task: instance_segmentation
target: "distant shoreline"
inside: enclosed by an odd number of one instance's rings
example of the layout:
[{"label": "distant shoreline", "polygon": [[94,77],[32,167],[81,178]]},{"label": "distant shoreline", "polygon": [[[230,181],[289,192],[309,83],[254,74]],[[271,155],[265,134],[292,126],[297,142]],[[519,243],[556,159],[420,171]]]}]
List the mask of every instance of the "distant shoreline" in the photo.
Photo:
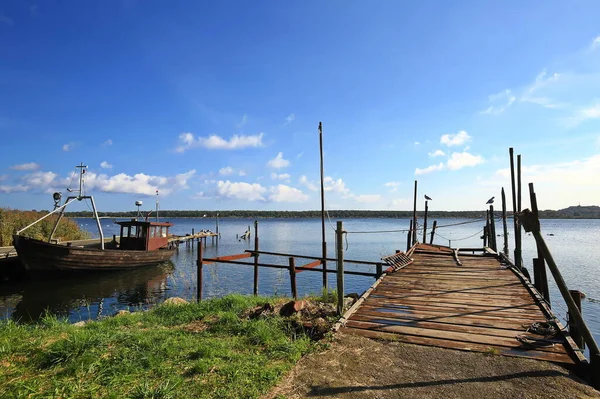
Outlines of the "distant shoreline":
[{"label": "distant shoreline", "polygon": [[[219,218],[242,218],[283,219],[287,218],[292,219],[312,219],[321,217],[321,212],[316,210],[306,211],[263,211],[241,210],[224,210],[218,212]],[[540,219],[600,219],[600,206],[576,206],[558,210],[544,210],[539,212]],[[361,210],[329,210],[329,218],[395,218],[402,219],[413,217],[412,211],[383,211]],[[428,211],[428,219],[443,218],[485,219],[485,211]],[[200,218],[215,219],[217,211],[201,211],[161,210],[158,215],[163,218]],[[136,211],[126,212],[99,212],[100,217],[125,218],[135,217]],[[66,216],[83,218],[92,216],[90,211],[84,212],[67,212]],[[502,216],[501,211],[495,210],[494,214],[497,219]],[[423,211],[418,211],[417,216],[421,219],[424,215]],[[151,219],[155,215],[150,215]]]}]

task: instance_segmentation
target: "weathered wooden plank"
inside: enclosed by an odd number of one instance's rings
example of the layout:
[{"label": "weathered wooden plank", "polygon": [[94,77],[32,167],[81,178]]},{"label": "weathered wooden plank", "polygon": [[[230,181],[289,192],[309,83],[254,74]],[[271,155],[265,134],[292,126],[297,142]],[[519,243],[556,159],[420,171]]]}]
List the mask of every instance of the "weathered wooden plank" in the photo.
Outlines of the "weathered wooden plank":
[{"label": "weathered wooden plank", "polygon": [[523,350],[512,347],[506,347],[499,345],[483,345],[479,344],[430,338],[401,335],[379,331],[350,328],[343,330],[348,333],[378,339],[382,339],[413,344],[438,347],[459,350],[489,353],[495,352],[501,355],[515,357],[520,357],[548,361],[556,363],[571,365],[574,364],[567,354],[553,353],[547,353],[528,350]]}]

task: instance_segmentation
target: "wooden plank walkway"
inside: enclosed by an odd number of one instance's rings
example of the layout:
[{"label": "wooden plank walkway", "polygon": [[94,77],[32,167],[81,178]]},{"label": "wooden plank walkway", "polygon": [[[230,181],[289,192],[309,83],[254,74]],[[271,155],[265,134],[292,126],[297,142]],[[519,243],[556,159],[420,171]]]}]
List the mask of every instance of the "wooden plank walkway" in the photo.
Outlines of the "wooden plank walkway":
[{"label": "wooden plank walkway", "polygon": [[495,256],[458,253],[459,262],[451,248],[418,244],[412,253],[413,263],[388,274],[378,282],[374,289],[367,291],[365,298],[344,323],[340,330],[373,338],[388,338],[396,341],[454,349],[484,352],[544,360],[570,365],[576,364],[583,357],[572,350],[572,340],[567,340],[560,334],[546,341],[539,341],[534,345],[517,340],[517,336],[540,340],[542,336],[526,332],[528,326],[535,322],[544,322],[550,319],[548,312],[516,273]]}]

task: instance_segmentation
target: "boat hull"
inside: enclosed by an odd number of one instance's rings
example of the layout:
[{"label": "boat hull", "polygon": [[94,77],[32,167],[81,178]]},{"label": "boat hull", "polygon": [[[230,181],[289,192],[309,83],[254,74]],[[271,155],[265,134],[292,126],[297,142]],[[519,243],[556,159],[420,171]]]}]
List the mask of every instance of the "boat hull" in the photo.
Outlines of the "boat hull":
[{"label": "boat hull", "polygon": [[87,248],[54,244],[26,237],[13,235],[14,246],[22,263],[27,271],[34,272],[63,271],[92,271],[123,270],[165,262],[171,258],[176,249],[159,249],[151,251],[131,250]]}]

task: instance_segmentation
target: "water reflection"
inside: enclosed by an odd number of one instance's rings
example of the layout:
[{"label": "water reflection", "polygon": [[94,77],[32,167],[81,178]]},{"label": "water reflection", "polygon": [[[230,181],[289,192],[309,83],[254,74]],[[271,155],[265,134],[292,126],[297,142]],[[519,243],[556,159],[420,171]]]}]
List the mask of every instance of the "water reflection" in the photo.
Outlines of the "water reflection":
[{"label": "water reflection", "polygon": [[29,281],[17,282],[0,286],[0,311],[2,315],[21,322],[30,322],[39,320],[46,312],[75,321],[79,319],[92,319],[110,315],[117,310],[129,307],[142,308],[165,299],[168,278],[176,266],[170,261],[163,264],[131,270],[106,273],[50,276]]}]

